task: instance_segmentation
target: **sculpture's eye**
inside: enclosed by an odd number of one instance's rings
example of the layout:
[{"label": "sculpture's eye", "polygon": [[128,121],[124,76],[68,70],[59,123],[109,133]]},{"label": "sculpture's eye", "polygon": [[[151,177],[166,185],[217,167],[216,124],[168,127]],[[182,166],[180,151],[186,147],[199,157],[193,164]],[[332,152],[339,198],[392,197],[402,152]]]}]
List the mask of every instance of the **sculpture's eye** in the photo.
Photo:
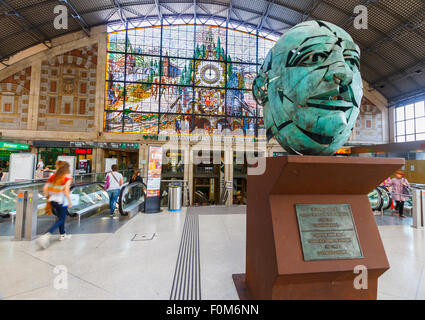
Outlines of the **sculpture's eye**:
[{"label": "sculpture's eye", "polygon": [[359,58],[351,56],[345,56],[344,58],[346,62],[350,67],[353,70],[358,70],[360,67],[360,62]]},{"label": "sculpture's eye", "polygon": [[317,52],[315,53],[307,53],[305,56],[301,58],[297,64],[299,66],[313,66],[317,64],[321,64],[322,63],[327,59],[328,55],[326,52]]}]

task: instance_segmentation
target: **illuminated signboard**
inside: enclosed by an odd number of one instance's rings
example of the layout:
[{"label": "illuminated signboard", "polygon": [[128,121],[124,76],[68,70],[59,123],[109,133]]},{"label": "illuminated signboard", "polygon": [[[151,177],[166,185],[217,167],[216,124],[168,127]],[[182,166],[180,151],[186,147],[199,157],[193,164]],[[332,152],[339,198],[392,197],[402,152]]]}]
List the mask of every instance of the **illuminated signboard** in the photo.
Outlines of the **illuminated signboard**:
[{"label": "illuminated signboard", "polygon": [[0,149],[18,150],[29,150],[29,145],[27,144],[22,144],[6,142],[0,142]]},{"label": "illuminated signboard", "polygon": [[79,155],[91,155],[92,153],[92,149],[87,149],[77,148],[76,150],[75,148],[75,153]]}]

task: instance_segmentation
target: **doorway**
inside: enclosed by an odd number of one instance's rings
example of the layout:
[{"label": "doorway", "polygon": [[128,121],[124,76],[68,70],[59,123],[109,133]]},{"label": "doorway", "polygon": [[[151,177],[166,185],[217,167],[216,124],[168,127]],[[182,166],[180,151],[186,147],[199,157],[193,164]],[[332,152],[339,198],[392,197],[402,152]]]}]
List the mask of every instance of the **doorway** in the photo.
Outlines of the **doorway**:
[{"label": "doorway", "polygon": [[224,177],[224,165],[223,163],[224,153],[220,151],[205,152],[205,149],[203,152],[194,151],[193,178],[193,201],[194,205],[202,206],[203,205],[215,205],[219,204],[221,187]]}]

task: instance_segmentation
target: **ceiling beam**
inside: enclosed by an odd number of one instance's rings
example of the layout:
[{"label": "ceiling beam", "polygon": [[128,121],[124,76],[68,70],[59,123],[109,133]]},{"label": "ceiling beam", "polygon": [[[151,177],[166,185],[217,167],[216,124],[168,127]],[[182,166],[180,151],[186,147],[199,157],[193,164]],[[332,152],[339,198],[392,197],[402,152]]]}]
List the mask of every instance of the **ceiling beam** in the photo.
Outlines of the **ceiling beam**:
[{"label": "ceiling beam", "polygon": [[161,22],[163,20],[161,8],[161,6],[159,2],[159,0],[155,0],[155,5],[157,10],[158,16]]},{"label": "ceiling beam", "polygon": [[411,65],[400,69],[388,76],[382,77],[370,84],[373,85],[378,85],[386,81],[394,81],[402,79],[406,77],[406,74],[413,75],[411,74],[417,73],[416,71],[422,70],[422,72],[425,72],[425,59],[423,59],[419,62]]},{"label": "ceiling beam", "polygon": [[274,3],[275,0],[269,0],[271,1],[267,1],[267,5],[266,9],[261,17],[261,19],[256,29],[257,33],[259,33],[263,27],[264,24],[269,14],[270,10],[270,9]]},{"label": "ceiling beam", "polygon": [[[348,17],[345,21],[340,24],[340,28],[341,27],[345,26],[348,22],[352,21],[358,16],[354,14],[354,12],[350,15],[348,15]],[[375,3],[380,0],[364,0],[362,4],[363,5],[367,7],[370,3]]]},{"label": "ceiling beam", "polygon": [[[389,34],[375,42],[373,45],[368,48],[368,50],[374,50],[374,49],[379,47],[383,42],[390,41],[396,41],[401,38],[402,38],[403,33],[396,37],[392,35],[394,35],[401,31],[406,30],[412,31],[417,29],[423,25],[425,24],[425,19],[415,25],[407,24],[402,24],[392,30]],[[410,20],[415,20],[419,18],[423,19],[425,15],[425,11],[421,11],[416,13],[412,16],[407,19]]]},{"label": "ceiling beam", "polygon": [[230,0],[229,6],[228,8],[228,12],[226,20],[226,24],[227,26],[230,20],[231,14],[233,10],[233,0]]},{"label": "ceiling beam", "polygon": [[416,96],[423,95],[425,92],[425,86],[418,87],[420,88],[414,90],[407,93],[403,93],[403,94],[391,97],[388,99],[391,103],[395,103],[401,100],[407,99],[409,98],[413,98]]},{"label": "ceiling beam", "polygon": [[307,21],[321,2],[321,0],[312,0],[312,4],[310,8],[311,9],[305,10],[303,14],[303,18],[301,22]]},{"label": "ceiling beam", "polygon": [[[425,32],[424,32],[420,29],[416,28],[412,29],[409,29],[409,21],[407,21],[405,17],[401,16],[400,14],[389,9],[384,6],[379,2],[373,4],[380,10],[394,18],[396,20],[400,21],[401,25],[407,25],[407,28],[411,31],[412,31],[420,37],[425,40]],[[425,13],[425,4],[423,1],[422,4],[422,9],[417,12],[420,12]]]},{"label": "ceiling beam", "polygon": [[[335,5],[324,0],[321,0],[322,3],[348,16],[348,17],[351,16],[351,12],[348,12],[339,7],[335,6]],[[385,37],[387,35],[386,34],[369,24],[368,27],[368,28],[374,32],[379,34],[381,37]],[[399,44],[399,48],[403,50],[402,51],[408,55],[412,58],[416,59],[416,58],[408,49],[403,46]],[[365,49],[366,48],[368,47],[364,45]],[[377,53],[381,58],[382,56]],[[394,67],[394,65],[392,64],[390,65]],[[358,39],[357,41],[360,43],[360,42]],[[365,51],[368,52],[370,51]]]},{"label": "ceiling beam", "polygon": [[[398,70],[398,68],[393,62],[386,58],[378,52],[379,47],[378,50],[371,50],[365,45],[358,40],[357,41],[360,45],[365,48],[362,51],[362,55],[363,57],[373,52],[375,54],[391,67],[396,70]],[[339,7],[336,6],[324,0],[321,1],[321,2],[332,8],[341,12],[350,17],[351,13],[347,12]],[[403,46],[399,44],[398,43],[399,48],[405,53],[415,60],[417,60],[416,56],[415,56],[408,50]],[[369,29],[372,30],[377,33],[384,37],[386,36],[383,32],[377,29],[370,25],[369,24]],[[417,85],[419,85],[414,78],[409,79],[411,80]],[[375,0],[366,0],[365,3],[369,3],[372,1],[377,1]]]},{"label": "ceiling beam", "polygon": [[210,19],[214,19],[214,18],[219,16],[222,13],[228,10],[226,9],[228,8],[223,8],[225,9],[222,9],[219,11],[213,14],[214,13],[210,13],[209,17],[207,19],[204,23],[205,25]]},{"label": "ceiling beam", "polygon": [[57,1],[65,3],[68,8],[74,13],[70,15],[74,18],[80,26],[81,29],[85,32],[88,37],[90,37],[89,27],[85,20],[83,18],[78,12],[69,0],[59,0]]},{"label": "ceiling beam", "polygon": [[127,18],[124,13],[122,8],[121,5],[118,0],[111,0],[112,3],[117,10],[121,21],[124,26],[127,22]]},{"label": "ceiling beam", "polygon": [[[5,1],[4,0],[0,0],[0,4],[7,10],[1,10],[2,13],[9,18],[12,22],[20,27],[34,39],[40,42],[50,49],[52,47],[46,43],[51,41],[48,36],[34,26],[31,22],[26,19],[18,12]],[[10,17],[15,16],[18,20],[23,22],[25,24],[18,23]]]}]

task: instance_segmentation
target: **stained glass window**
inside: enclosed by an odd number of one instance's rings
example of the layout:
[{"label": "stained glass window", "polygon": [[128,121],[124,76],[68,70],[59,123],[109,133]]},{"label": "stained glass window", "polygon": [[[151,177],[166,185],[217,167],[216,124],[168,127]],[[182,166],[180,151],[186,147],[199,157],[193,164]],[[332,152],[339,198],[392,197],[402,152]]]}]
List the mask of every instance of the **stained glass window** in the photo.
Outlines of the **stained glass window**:
[{"label": "stained glass window", "polygon": [[250,91],[258,69],[274,42],[263,37],[257,37],[254,30],[239,31],[223,26],[213,26],[202,24],[195,25],[176,25],[150,26],[132,23],[125,27],[119,28],[108,34],[108,42],[105,111],[105,130],[109,132],[118,132],[152,134],[181,134],[255,136],[264,131],[261,106],[257,105]]}]

